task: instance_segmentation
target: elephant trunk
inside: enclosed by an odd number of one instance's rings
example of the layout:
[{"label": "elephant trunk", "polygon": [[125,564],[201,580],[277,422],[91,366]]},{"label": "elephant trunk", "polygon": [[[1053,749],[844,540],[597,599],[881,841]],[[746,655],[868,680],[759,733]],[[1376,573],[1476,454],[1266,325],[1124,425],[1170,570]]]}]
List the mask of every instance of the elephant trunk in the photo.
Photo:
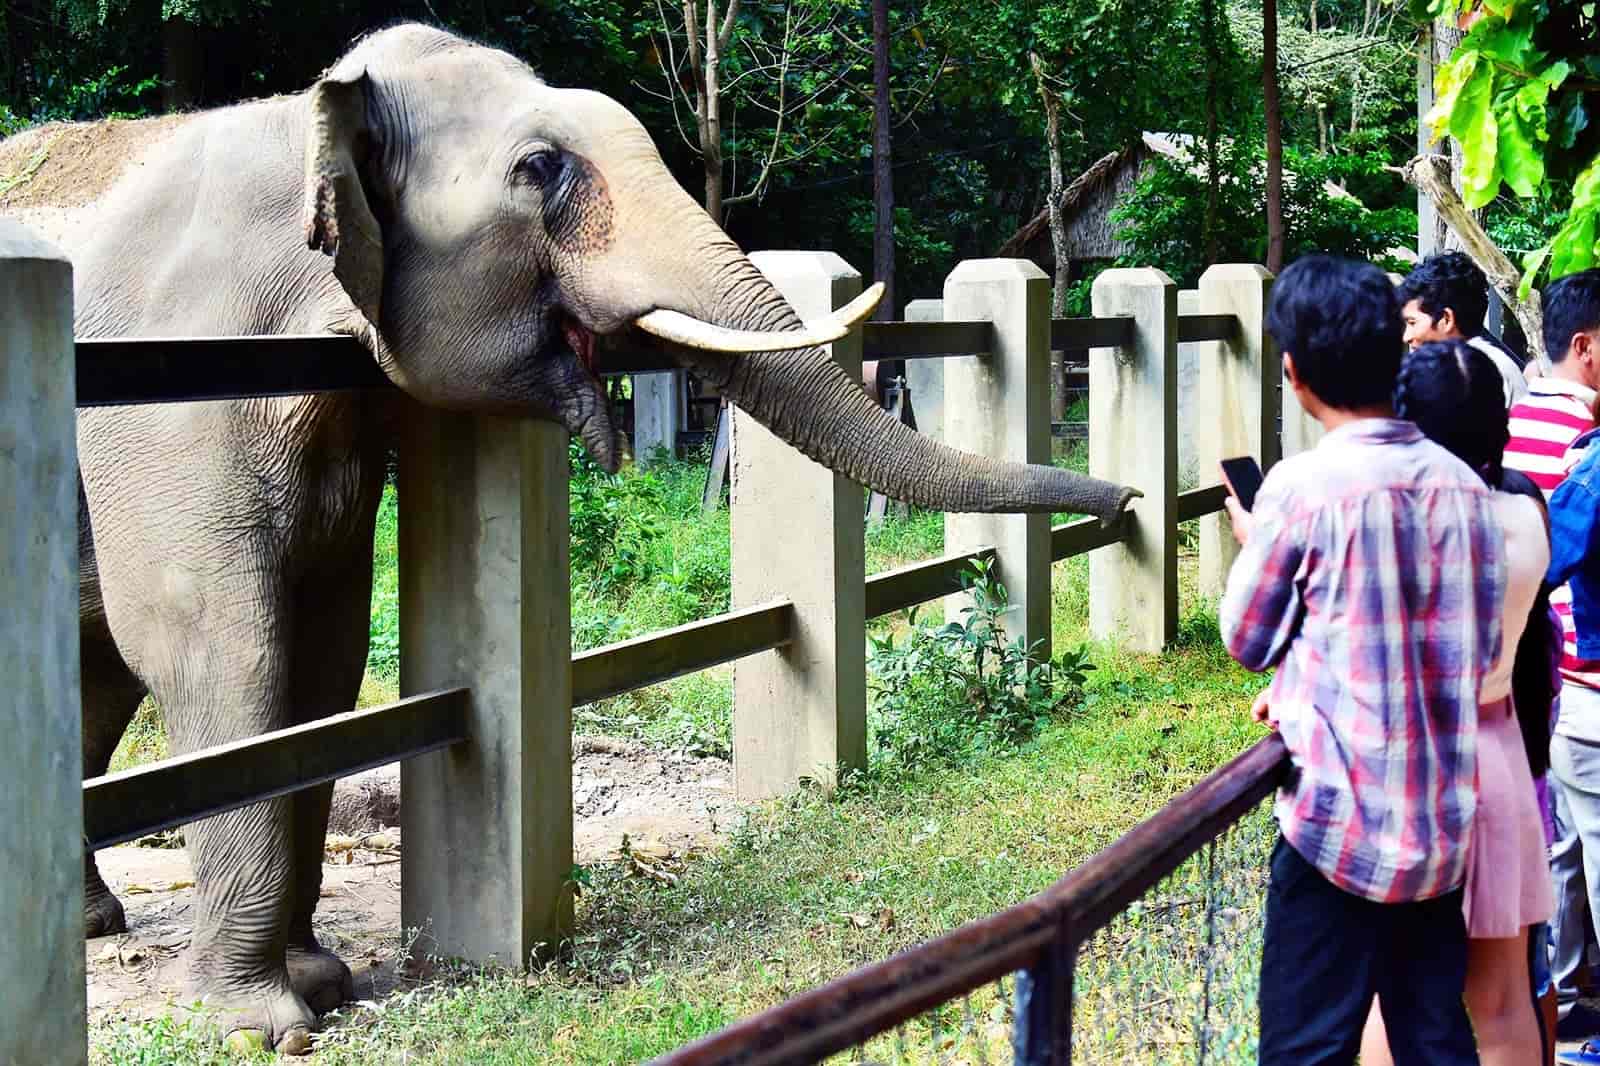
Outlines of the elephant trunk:
[{"label": "elephant trunk", "polygon": [[[1083,513],[1111,523],[1138,491],[1058,468],[1001,461],[958,451],[927,438],[892,418],[836,363],[819,348],[735,355],[678,347],[676,357],[781,438],[820,464],[887,496],[927,509],[950,512]],[[712,304],[711,321],[731,329],[789,333],[803,326],[795,312],[758,269],[741,255],[717,274],[717,291],[727,294]]]}]

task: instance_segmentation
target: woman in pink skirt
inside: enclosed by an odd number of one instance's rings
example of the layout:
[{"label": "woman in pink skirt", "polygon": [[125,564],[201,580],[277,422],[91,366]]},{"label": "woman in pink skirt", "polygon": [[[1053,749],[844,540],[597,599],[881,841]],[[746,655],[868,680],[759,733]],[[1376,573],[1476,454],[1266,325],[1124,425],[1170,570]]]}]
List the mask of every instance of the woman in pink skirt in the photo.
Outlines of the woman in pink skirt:
[{"label": "woman in pink skirt", "polygon": [[[1548,520],[1541,492],[1524,475],[1501,468],[1508,427],[1499,372],[1483,354],[1457,341],[1419,346],[1403,363],[1396,386],[1396,415],[1416,422],[1425,434],[1475,468],[1496,491],[1495,508],[1503,530],[1507,580],[1502,615],[1502,652],[1481,686],[1478,740],[1478,798],[1463,902],[1469,941],[1465,998],[1484,1066],[1525,1066],[1546,1061],[1529,970],[1529,928],[1552,917],[1554,899],[1531,763],[1548,764],[1548,714],[1553,693],[1548,667],[1552,635],[1546,620],[1547,600],[1540,587],[1550,555]],[[1376,1003],[1363,1042],[1361,1066],[1392,1063]],[[1539,727],[1526,732],[1513,706],[1514,701]]]}]

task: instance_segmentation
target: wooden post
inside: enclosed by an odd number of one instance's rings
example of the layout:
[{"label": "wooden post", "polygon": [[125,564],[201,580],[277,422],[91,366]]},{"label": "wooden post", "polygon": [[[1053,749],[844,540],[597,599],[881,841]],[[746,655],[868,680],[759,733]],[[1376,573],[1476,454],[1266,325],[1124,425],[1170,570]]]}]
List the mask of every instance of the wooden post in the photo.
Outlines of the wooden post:
[{"label": "wooden post", "polygon": [[[936,441],[944,442],[944,396],[945,364],[947,359],[906,359],[906,380],[911,393],[918,431]],[[908,302],[904,313],[906,322],[944,321],[943,300],[919,299]]]},{"label": "wooden post", "polygon": [[[789,646],[740,660],[734,668],[734,766],[739,799],[759,799],[792,791],[803,778],[831,788],[841,770],[866,766],[864,489],[803,456],[737,407],[732,420],[731,552],[733,608],[740,609],[787,596],[795,604],[795,639]],[[757,252],[751,258],[803,318],[821,318],[860,293],[861,276],[833,252]],[[859,380],[861,371],[861,337],[859,329],[830,347],[833,359]]]},{"label": "wooden post", "polygon": [[[992,323],[993,349],[988,355],[945,359],[945,442],[956,448],[1000,459],[1045,465],[1051,461],[1049,368],[1051,283],[1048,275],[1030,261],[1019,259],[964,260],[947,278],[944,289],[944,313],[952,320],[987,320]],[[1010,637],[1023,637],[1029,646],[1040,641],[1043,655],[1050,655],[1050,516],[1046,514],[947,514],[945,520],[945,546],[947,554],[991,545],[997,549],[995,574],[1007,590],[1011,605],[1005,624]],[[971,599],[964,593],[945,598],[946,621],[957,621]]]},{"label": "wooden post", "polygon": [[417,951],[525,967],[534,948],[571,932],[572,815],[570,715],[571,677],[567,433],[555,424],[466,415],[417,407],[409,411],[400,467],[401,690],[404,695],[456,685],[471,687],[468,742],[402,764],[403,823],[402,924],[422,932]]},{"label": "wooden post", "polygon": [[0,698],[0,736],[4,736],[9,756],[0,789],[0,930],[0,1063],[38,1066],[86,1062],[81,714],[78,609],[78,554],[72,266],[64,254],[11,221],[0,220],[0,500],[7,501],[0,509],[0,671],[7,680]]},{"label": "wooden post", "polygon": [[1167,275],[1153,268],[1107,270],[1095,280],[1092,297],[1095,317],[1133,316],[1135,333],[1129,347],[1090,349],[1090,474],[1140,489],[1145,496],[1134,501],[1128,539],[1090,554],[1090,627],[1095,638],[1115,638],[1134,651],[1157,652],[1176,636],[1178,616],[1176,501],[1177,496],[1176,387],[1177,287]]},{"label": "wooden post", "polygon": [[[1219,463],[1225,458],[1248,455],[1255,457],[1265,471],[1281,456],[1278,431],[1280,361],[1265,331],[1264,319],[1273,276],[1261,266],[1250,264],[1210,266],[1199,282],[1200,313],[1235,315],[1239,324],[1231,339],[1204,343],[1195,407],[1202,414],[1196,424],[1199,483],[1206,486],[1220,481]],[[1200,518],[1200,592],[1211,600],[1220,596],[1238,548],[1225,512]]]},{"label": "wooden post", "polygon": [[1277,374],[1281,399],[1281,457],[1289,457],[1311,449],[1320,441],[1325,432],[1320,424],[1301,407],[1287,378],[1283,373],[1279,359]]},{"label": "wooden post", "polygon": [[633,453],[635,462],[643,468],[652,463],[658,449],[664,450],[669,457],[677,454],[678,435],[683,425],[684,396],[686,391],[685,372],[680,370],[633,375],[634,428]]}]

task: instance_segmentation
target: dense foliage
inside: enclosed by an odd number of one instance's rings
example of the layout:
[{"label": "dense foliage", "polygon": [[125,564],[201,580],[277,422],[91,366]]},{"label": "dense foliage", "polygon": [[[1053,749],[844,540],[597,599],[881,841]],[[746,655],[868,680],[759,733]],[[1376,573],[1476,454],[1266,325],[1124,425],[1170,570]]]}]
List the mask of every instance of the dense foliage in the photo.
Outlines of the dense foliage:
[{"label": "dense foliage", "polygon": [[1462,197],[1469,208],[1488,206],[1505,187],[1517,197],[1543,205],[1543,209],[1520,214],[1554,216],[1560,224],[1553,236],[1525,256],[1526,289],[1546,267],[1552,279],[1600,263],[1600,128],[1591,123],[1591,112],[1600,102],[1600,13],[1594,0],[1413,0],[1420,13],[1433,17],[1461,15],[1471,26],[1438,77],[1435,106],[1428,117],[1436,136],[1449,135],[1460,144],[1463,156]]}]

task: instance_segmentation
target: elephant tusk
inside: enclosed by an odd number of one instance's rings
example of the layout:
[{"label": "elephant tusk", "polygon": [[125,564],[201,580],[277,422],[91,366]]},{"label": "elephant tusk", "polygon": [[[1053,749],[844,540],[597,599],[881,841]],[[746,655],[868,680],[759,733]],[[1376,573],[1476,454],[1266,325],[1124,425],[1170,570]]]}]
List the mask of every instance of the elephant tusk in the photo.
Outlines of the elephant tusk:
[{"label": "elephant tusk", "polygon": [[873,285],[823,321],[810,323],[800,330],[773,332],[733,329],[719,326],[676,311],[660,309],[649,312],[635,320],[635,325],[645,332],[670,342],[700,350],[732,354],[803,349],[829,344],[844,337],[850,329],[874,311],[884,295],[885,287],[881,282]]}]

